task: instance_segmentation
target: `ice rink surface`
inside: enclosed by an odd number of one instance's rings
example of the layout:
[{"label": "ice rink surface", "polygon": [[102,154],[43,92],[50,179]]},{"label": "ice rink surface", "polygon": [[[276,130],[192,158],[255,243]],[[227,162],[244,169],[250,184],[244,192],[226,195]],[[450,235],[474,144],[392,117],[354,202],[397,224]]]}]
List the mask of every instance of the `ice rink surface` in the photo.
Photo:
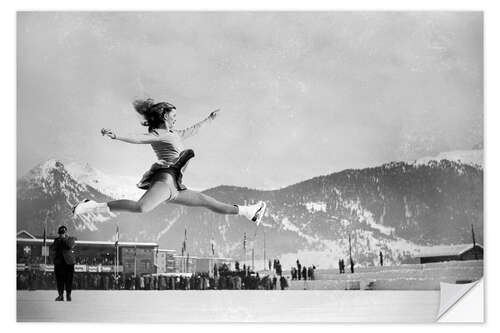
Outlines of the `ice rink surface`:
[{"label": "ice rink surface", "polygon": [[439,304],[439,291],[301,291],[297,290],[277,291],[149,291],[82,291],[78,290],[73,292],[73,302],[55,302],[56,291],[17,291],[17,320],[21,322],[100,322],[133,323],[206,322],[433,322],[438,312]]}]

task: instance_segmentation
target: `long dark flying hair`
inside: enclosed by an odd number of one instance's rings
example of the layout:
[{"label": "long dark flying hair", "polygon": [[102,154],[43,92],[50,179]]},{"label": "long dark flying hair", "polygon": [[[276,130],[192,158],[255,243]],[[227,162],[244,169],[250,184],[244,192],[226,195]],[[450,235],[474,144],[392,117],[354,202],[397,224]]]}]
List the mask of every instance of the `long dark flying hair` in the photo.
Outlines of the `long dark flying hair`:
[{"label": "long dark flying hair", "polygon": [[152,98],[148,98],[143,100],[141,99],[133,101],[134,110],[142,116],[144,120],[141,124],[148,127],[148,131],[151,133],[156,133],[157,135],[156,129],[160,128],[163,123],[164,125],[164,118],[165,114],[177,108],[175,106],[166,102],[162,102],[156,103]]}]

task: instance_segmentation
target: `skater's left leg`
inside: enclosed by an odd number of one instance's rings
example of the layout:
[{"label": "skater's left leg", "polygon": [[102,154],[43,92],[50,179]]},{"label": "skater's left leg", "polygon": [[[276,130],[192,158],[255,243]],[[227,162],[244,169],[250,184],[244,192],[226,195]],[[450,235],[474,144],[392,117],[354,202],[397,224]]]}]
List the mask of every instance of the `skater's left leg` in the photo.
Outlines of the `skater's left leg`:
[{"label": "skater's left leg", "polygon": [[170,201],[170,202],[187,206],[196,207],[203,207],[208,209],[216,213],[230,215],[234,215],[238,214],[239,210],[237,206],[224,203],[202,193],[187,189],[179,192],[176,198]]}]

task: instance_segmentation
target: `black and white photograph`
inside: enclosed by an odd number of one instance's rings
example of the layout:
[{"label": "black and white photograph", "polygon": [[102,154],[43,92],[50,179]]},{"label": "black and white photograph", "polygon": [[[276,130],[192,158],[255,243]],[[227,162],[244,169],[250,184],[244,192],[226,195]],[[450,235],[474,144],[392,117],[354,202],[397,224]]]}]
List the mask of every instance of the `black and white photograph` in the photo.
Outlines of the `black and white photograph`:
[{"label": "black and white photograph", "polygon": [[484,233],[483,224],[484,116],[483,11],[319,11],[18,11],[16,17],[16,71],[17,75],[16,150],[16,306],[18,322],[172,323],[223,322],[398,322],[432,323],[462,296],[443,301],[444,289],[468,291],[483,278]]}]

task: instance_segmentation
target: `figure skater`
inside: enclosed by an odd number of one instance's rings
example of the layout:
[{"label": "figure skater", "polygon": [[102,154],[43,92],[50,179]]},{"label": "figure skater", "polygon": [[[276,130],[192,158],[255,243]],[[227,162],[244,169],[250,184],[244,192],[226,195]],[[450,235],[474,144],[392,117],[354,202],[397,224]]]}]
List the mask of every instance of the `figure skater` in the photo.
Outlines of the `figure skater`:
[{"label": "figure skater", "polygon": [[138,100],[133,103],[135,109],[144,119],[142,125],[148,127],[148,133],[133,135],[121,135],[110,129],[102,129],[101,134],[111,139],[134,144],[150,144],[158,159],[144,175],[137,186],[147,191],[138,201],[130,200],[116,200],[100,203],[86,199],[77,204],[73,208],[73,215],[77,216],[88,213],[99,213],[122,212],[143,213],[151,211],[161,203],[165,201],[192,207],[204,207],[216,213],[222,214],[243,216],[259,225],[266,209],[266,203],[261,201],[253,205],[236,205],[224,203],[202,193],[188,189],[182,183],[182,177],[189,160],[195,155],[192,149],[183,150],[183,140],[196,134],[201,128],[215,119],[219,110],[213,111],[208,117],[192,126],[183,130],[175,130],[176,116],[176,106],[166,102],[155,103],[153,99],[145,100]]}]

